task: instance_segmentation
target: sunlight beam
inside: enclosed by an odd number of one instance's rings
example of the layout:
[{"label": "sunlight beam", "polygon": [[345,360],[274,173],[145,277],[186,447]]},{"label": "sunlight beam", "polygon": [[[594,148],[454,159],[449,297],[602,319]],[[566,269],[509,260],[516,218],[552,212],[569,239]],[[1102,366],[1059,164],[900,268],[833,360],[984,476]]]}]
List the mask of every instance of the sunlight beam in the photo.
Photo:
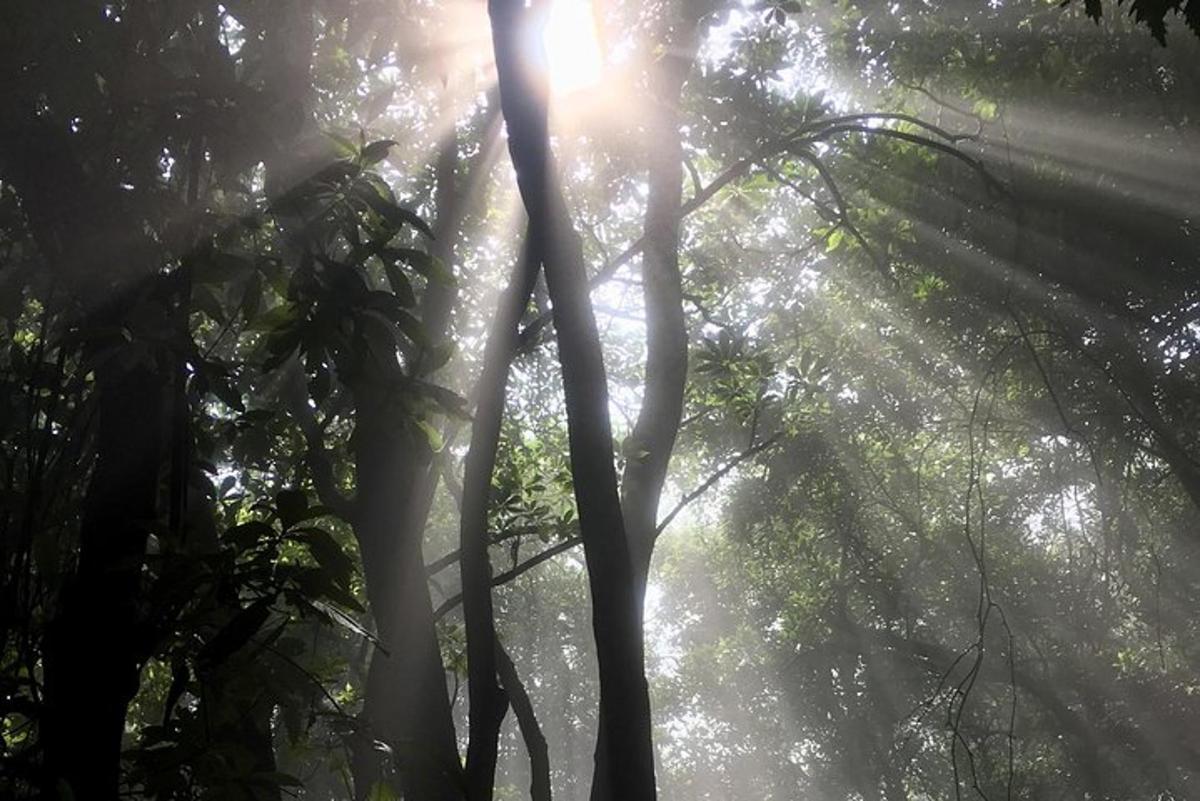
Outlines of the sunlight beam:
[{"label": "sunlight beam", "polygon": [[556,96],[565,97],[596,86],[601,81],[604,63],[593,6],[591,0],[553,0],[543,37],[549,67],[551,90]]}]

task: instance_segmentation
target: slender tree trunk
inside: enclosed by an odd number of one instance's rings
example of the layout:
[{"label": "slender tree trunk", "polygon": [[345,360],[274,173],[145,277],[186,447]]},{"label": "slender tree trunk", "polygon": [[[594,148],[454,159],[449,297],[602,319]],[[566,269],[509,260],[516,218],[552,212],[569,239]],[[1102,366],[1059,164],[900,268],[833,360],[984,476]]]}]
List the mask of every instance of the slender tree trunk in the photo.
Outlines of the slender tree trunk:
[{"label": "slender tree trunk", "polygon": [[[680,228],[682,213],[683,155],[679,108],[683,85],[691,69],[698,43],[698,18],[688,18],[684,23],[683,42],[668,42],[664,54],[651,70],[651,112],[647,128],[648,196],[645,215],[642,266],[647,352],[643,398],[638,417],[626,447],[626,465],[622,480],[622,503],[640,609],[644,603],[652,554],[657,534],[658,507],[682,415],[687,372],[688,338],[683,303],[679,260]],[[601,732],[598,760],[602,767],[592,788],[592,801],[607,798],[608,790],[604,783],[608,756],[604,746],[607,723],[602,713],[598,724]]]},{"label": "slender tree trunk", "polygon": [[538,32],[529,27],[535,12],[526,9],[522,0],[490,0],[489,5],[502,108],[509,132],[509,145],[521,196],[529,216],[532,246],[541,251],[554,315],[568,421],[571,467],[593,603],[593,626],[600,672],[600,708],[607,725],[603,743],[609,757],[604,769],[611,798],[632,801],[652,800],[656,794],[649,699],[645,677],[640,605],[617,488],[605,370],[587,282],[581,245],[555,177],[549,143],[545,76],[537,76],[526,52]]},{"label": "slender tree trunk", "polygon": [[647,129],[647,152],[649,156],[647,208],[645,214],[642,271],[646,321],[647,354],[642,405],[627,448],[627,460],[622,482],[622,505],[639,592],[643,596],[656,535],[659,502],[682,415],[687,369],[688,337],[684,313],[679,258],[683,173],[680,103],[683,85],[690,71],[698,44],[698,17],[682,21],[682,42],[667,40],[664,54],[651,70],[652,108]]},{"label": "slender tree trunk", "polygon": [[505,693],[498,683],[497,644],[491,590],[491,568],[488,552],[488,506],[503,416],[509,370],[517,345],[519,323],[529,302],[538,273],[539,255],[533,248],[531,238],[517,264],[507,290],[502,295],[485,348],[483,368],[470,445],[465,462],[460,540],[463,610],[467,637],[469,696],[469,743],[467,757],[467,796],[470,801],[489,801],[493,797],[500,727],[509,703]]},{"label": "slender tree trunk", "polygon": [[547,741],[537,720],[531,700],[517,673],[516,668],[505,648],[497,641],[496,648],[496,657],[501,684],[509,699],[529,756],[531,777],[531,801],[551,801],[550,765]]}]

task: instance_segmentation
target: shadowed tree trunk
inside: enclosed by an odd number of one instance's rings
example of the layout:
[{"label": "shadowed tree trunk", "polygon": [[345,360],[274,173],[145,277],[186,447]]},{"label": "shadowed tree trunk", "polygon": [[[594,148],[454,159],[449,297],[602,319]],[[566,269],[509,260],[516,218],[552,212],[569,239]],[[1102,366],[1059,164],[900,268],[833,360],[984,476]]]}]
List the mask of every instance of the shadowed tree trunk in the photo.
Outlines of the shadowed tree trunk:
[{"label": "shadowed tree trunk", "polygon": [[[18,191],[32,232],[46,260],[81,309],[81,327],[88,339],[84,354],[94,374],[94,464],[82,507],[77,566],[66,580],[47,629],[44,647],[44,714],[40,729],[46,793],[69,787],[79,801],[118,798],[121,744],[127,707],[137,690],[146,642],[140,625],[141,571],[148,535],[159,514],[158,493],[171,407],[171,371],[163,347],[151,344],[168,333],[167,310],[154,273],[152,252],[133,216],[125,214],[120,198],[88,174],[77,161],[65,136],[36,113],[33,100],[22,96],[20,80],[4,62],[4,76],[14,91],[6,121],[0,122],[0,175]],[[127,332],[131,341],[104,339],[96,334],[102,330]]]},{"label": "shadowed tree trunk", "polygon": [[[681,31],[665,31],[668,45],[650,72],[652,110],[647,124],[648,194],[644,225],[642,271],[646,324],[646,362],[643,398],[638,417],[625,449],[626,463],[621,485],[622,503],[640,609],[643,605],[653,549],[657,535],[658,507],[682,414],[687,372],[688,338],[683,306],[679,253],[682,206],[683,160],[679,107],[683,85],[691,68],[699,42],[699,8],[692,7],[680,22]],[[594,801],[608,797],[605,740],[606,718],[600,714],[600,768],[591,792]]]},{"label": "shadowed tree trunk", "polygon": [[500,728],[509,700],[498,683],[497,646],[491,591],[491,569],[488,553],[488,508],[504,410],[508,373],[517,347],[518,326],[531,297],[538,272],[540,254],[533,247],[533,240],[529,237],[506,291],[501,296],[484,352],[484,360],[470,446],[465,461],[461,517],[460,542],[463,609],[467,639],[469,697],[469,741],[467,757],[467,796],[470,801],[489,801],[493,797]]},{"label": "shadowed tree trunk", "polygon": [[412,456],[428,448],[402,429],[399,410],[387,403],[387,393],[356,390],[356,422],[353,444],[357,478],[354,530],[360,546],[368,597],[379,639],[369,667],[363,718],[368,739],[382,741],[391,751],[390,756],[369,751],[356,755],[356,796],[366,797],[374,783],[387,779],[382,767],[391,760],[398,769],[404,798],[441,800],[461,798],[461,768],[422,554],[422,526],[411,525],[419,510],[415,509],[418,472],[428,468]]},{"label": "shadowed tree trunk", "polygon": [[[350,381],[355,427],[351,445],[357,482],[353,498],[341,498],[320,448],[319,433],[306,418],[310,413],[302,381],[289,383],[286,402],[310,441],[309,461],[322,502],[348,516],[361,554],[367,596],[379,641],[370,658],[361,722],[364,729],[351,759],[356,798],[366,798],[377,785],[386,784],[419,801],[450,801],[461,798],[461,769],[438,640],[424,570],[422,537],[431,494],[429,446],[405,429],[405,411],[391,402],[392,389],[401,378],[398,364],[374,367]],[[308,3],[285,7],[276,26],[281,40],[268,57],[268,93],[280,123],[268,165],[269,194],[283,193],[310,174],[315,164],[304,156],[305,142],[315,138],[311,106],[312,9]],[[451,134],[441,148],[437,166],[438,243],[434,256],[449,264],[453,255],[449,246],[459,221],[454,174],[457,164],[457,141]],[[443,338],[454,289],[432,281],[424,297],[425,325],[433,342]]]},{"label": "shadowed tree trunk", "polygon": [[116,799],[119,782],[120,753],[127,707],[137,691],[144,649],[140,634],[141,567],[150,528],[158,515],[157,497],[170,400],[164,373],[151,368],[115,364],[97,371],[97,400],[96,463],[84,503],[78,571],[63,591],[57,615],[48,630],[44,656],[46,709],[42,733],[49,779],[70,787],[75,799]]},{"label": "shadowed tree trunk", "polygon": [[[429,447],[402,431],[403,411],[389,404],[389,381],[358,382],[354,387],[356,425],[353,442],[357,480],[353,528],[360,547],[370,607],[381,643],[372,653],[363,712],[367,738],[354,755],[355,797],[365,798],[375,784],[385,780],[385,756],[375,751],[372,743],[376,738],[387,744],[398,767],[405,797],[438,801],[463,797],[462,772],[424,564],[423,535],[436,480]],[[462,218],[455,177],[458,161],[458,140],[450,133],[440,150],[436,168],[438,218],[433,256],[450,265]],[[448,285],[430,281],[423,300],[422,321],[431,342],[440,342],[448,324],[455,289]]]},{"label": "shadowed tree trunk", "polygon": [[551,801],[550,767],[547,741],[536,718],[531,700],[517,673],[516,668],[505,648],[497,642],[496,659],[501,685],[510,702],[529,756],[531,776],[530,801]]},{"label": "shadowed tree trunk", "polygon": [[509,133],[509,147],[523,203],[529,216],[531,246],[542,253],[557,337],[567,413],[571,468],[593,604],[593,627],[599,665],[600,708],[607,725],[602,739],[608,756],[603,768],[608,797],[625,801],[640,801],[656,797],[649,699],[645,678],[640,605],[617,488],[605,371],[587,283],[582,248],[556,180],[548,133],[546,75],[539,75],[530,60],[529,45],[539,33],[533,25],[543,9],[527,9],[521,0],[490,0],[489,5],[502,108]]}]

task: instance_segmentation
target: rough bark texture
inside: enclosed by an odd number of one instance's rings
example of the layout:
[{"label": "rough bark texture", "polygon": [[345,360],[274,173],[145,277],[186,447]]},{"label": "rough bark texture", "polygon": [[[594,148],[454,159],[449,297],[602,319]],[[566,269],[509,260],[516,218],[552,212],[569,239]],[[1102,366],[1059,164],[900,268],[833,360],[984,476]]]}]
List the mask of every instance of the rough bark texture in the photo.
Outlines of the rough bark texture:
[{"label": "rough bark texture", "polygon": [[582,248],[554,174],[548,134],[545,75],[537,75],[529,57],[528,45],[539,33],[529,29],[538,11],[527,9],[520,0],[490,0],[489,5],[502,108],[509,132],[509,146],[522,199],[530,220],[531,241],[543,254],[543,265],[553,309],[568,420],[571,465],[593,605],[593,626],[600,672],[600,707],[607,726],[602,738],[609,757],[603,767],[606,797],[630,801],[656,797],[649,699],[645,680],[640,604],[620,505],[614,463],[606,377],[585,271]]}]

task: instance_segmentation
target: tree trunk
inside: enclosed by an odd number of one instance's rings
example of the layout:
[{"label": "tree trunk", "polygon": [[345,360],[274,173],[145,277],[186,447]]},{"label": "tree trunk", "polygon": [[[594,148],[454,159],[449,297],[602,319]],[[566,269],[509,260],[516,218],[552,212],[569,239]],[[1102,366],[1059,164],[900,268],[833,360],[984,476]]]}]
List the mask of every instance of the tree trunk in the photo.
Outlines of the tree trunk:
[{"label": "tree trunk", "polygon": [[505,693],[497,683],[496,638],[491,591],[491,567],[489,559],[488,512],[492,480],[503,417],[509,369],[517,347],[518,326],[531,297],[538,272],[539,255],[528,241],[505,293],[501,297],[486,345],[470,445],[465,461],[460,540],[463,609],[467,639],[469,695],[469,743],[467,757],[467,796],[470,801],[491,801],[493,796],[500,727],[509,703]]},{"label": "tree trunk", "polygon": [[[437,481],[426,444],[408,441],[387,426],[398,427],[400,417],[386,409],[386,384],[356,386],[356,425],[355,442],[358,519],[354,529],[359,542],[370,604],[385,651],[377,647],[371,655],[363,717],[369,731],[395,749],[427,736],[417,759],[401,760],[401,784],[414,799],[462,798],[465,790],[424,564],[423,536]],[[451,132],[441,146],[436,165],[436,205],[438,210],[432,256],[451,265],[467,208],[455,178],[459,160],[457,137]],[[456,291],[451,285],[430,282],[422,299],[422,323],[429,341],[436,344],[444,340]],[[355,796],[362,799],[383,776],[379,757],[367,743],[354,757]],[[489,133],[471,175],[471,182],[486,175],[492,165],[494,137]],[[428,376],[422,352],[415,373]],[[379,480],[364,482],[364,476],[379,471]],[[398,639],[383,639],[385,630]],[[403,589],[390,585],[403,581]]]},{"label": "tree trunk", "polygon": [[496,647],[496,658],[501,684],[508,696],[529,756],[531,777],[530,801],[551,801],[550,765],[547,741],[536,718],[531,700],[517,673],[516,668],[509,655],[498,641]]},{"label": "tree trunk", "polygon": [[[356,751],[354,768],[356,797],[365,798],[377,782],[391,782],[390,773],[394,766],[405,798],[415,801],[450,801],[462,798],[461,769],[441,655],[424,568],[422,542],[423,525],[415,525],[418,474],[428,468],[411,455],[424,446],[404,432],[397,411],[387,404],[385,392],[369,400],[359,391],[353,444],[358,486],[354,531],[361,551],[368,598],[379,637],[369,669],[362,720],[368,740]],[[391,753],[374,751],[378,739]]]},{"label": "tree trunk", "polygon": [[167,377],[144,364],[126,368],[113,357],[97,365],[97,396],[98,412],[96,462],[84,504],[77,573],[63,590],[57,614],[47,630],[44,654],[45,678],[45,712],[41,733],[50,792],[65,785],[79,801],[110,800],[118,798],[121,747],[127,706],[137,691],[144,647],[140,634],[141,568],[151,524],[156,520],[160,470],[164,456],[164,439],[170,406]]},{"label": "tree trunk", "polygon": [[[651,70],[652,110],[647,128],[648,194],[644,225],[642,268],[647,353],[642,406],[626,447],[626,464],[621,484],[623,513],[628,534],[639,608],[643,606],[657,530],[658,507],[682,415],[687,372],[688,337],[684,312],[679,261],[680,225],[682,217],[683,157],[679,107],[683,85],[692,66],[699,40],[698,18],[687,19],[683,43],[668,42],[664,54]],[[592,801],[607,797],[602,778],[608,771],[601,769],[593,786]],[[608,725],[602,713],[599,722],[601,745]],[[602,746],[597,757],[602,767],[609,757]]]},{"label": "tree trunk", "polygon": [[[85,356],[95,375],[92,398],[96,408],[95,460],[83,503],[76,571],[66,579],[46,630],[43,652],[45,710],[40,731],[47,793],[65,784],[80,801],[118,798],[121,748],[127,707],[138,688],[146,644],[140,624],[141,569],[150,528],[158,518],[158,490],[171,408],[171,373],[161,348],[150,343],[167,335],[169,311],[153,293],[157,279],[147,242],[135,219],[125,212],[119,195],[91,178],[76,160],[66,136],[40,117],[15,88],[7,119],[0,120],[0,176],[17,190],[32,233],[52,270],[81,309],[81,327],[89,336],[100,330],[123,330],[132,333],[132,342],[106,346],[92,341]],[[133,307],[141,306],[137,325],[131,321]],[[20,87],[20,76],[6,75],[13,87]]]},{"label": "tree trunk", "polygon": [[645,216],[642,267],[647,353],[642,405],[626,451],[627,462],[622,479],[622,505],[639,592],[643,597],[656,535],[659,502],[682,414],[686,381],[688,336],[683,306],[679,253],[682,206],[683,158],[679,108],[683,85],[691,69],[698,43],[698,18],[685,19],[684,42],[667,41],[664,54],[652,68],[651,89],[653,108],[647,129],[648,175],[648,196]]},{"label": "tree trunk", "polygon": [[599,665],[600,708],[607,725],[603,742],[609,758],[603,768],[608,797],[629,801],[653,799],[656,794],[649,699],[645,678],[640,604],[617,490],[605,370],[585,272],[582,249],[556,181],[549,146],[545,76],[537,75],[526,51],[539,32],[529,28],[536,11],[528,11],[520,0],[490,0],[489,5],[502,108],[509,132],[509,145],[520,193],[529,217],[532,247],[540,250],[553,309],[567,412],[571,467],[593,603],[593,627]]}]

